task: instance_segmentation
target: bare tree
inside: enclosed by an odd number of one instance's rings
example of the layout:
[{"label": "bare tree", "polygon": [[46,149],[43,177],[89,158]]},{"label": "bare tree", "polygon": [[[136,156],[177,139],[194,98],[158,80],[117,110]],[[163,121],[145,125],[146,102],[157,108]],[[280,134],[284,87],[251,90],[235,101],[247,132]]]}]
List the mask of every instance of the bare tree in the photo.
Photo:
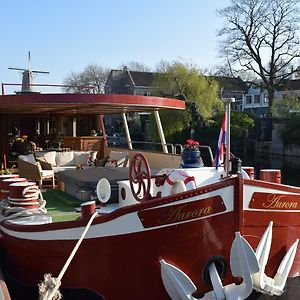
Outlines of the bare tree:
[{"label": "bare tree", "polygon": [[104,93],[104,86],[110,70],[95,64],[90,64],[85,68],[83,72],[77,73],[73,72],[64,80],[64,84],[67,85],[66,90],[67,92],[80,93]]},{"label": "bare tree", "polygon": [[299,0],[231,0],[231,5],[223,9],[218,11],[219,16],[226,18],[226,25],[219,31],[218,35],[226,37],[221,42],[221,54],[229,58],[232,65],[237,65],[243,69],[257,75],[262,81],[261,87],[266,89],[268,93],[269,107],[269,116],[272,116],[273,112],[275,91],[282,87],[288,78],[294,73],[299,71],[299,65],[295,69],[292,65],[296,63],[296,59],[300,57],[298,31],[298,10]]},{"label": "bare tree", "polygon": [[[213,70],[208,70],[208,73],[211,75],[219,76],[232,77],[237,77],[236,72],[232,69],[230,64],[224,64],[220,65],[216,65]],[[238,73],[239,75],[239,72]]]},{"label": "bare tree", "polygon": [[119,68],[122,69],[125,65],[129,70],[133,71],[148,72],[152,70],[146,65],[140,62],[134,61],[130,61],[126,63],[122,63]]}]

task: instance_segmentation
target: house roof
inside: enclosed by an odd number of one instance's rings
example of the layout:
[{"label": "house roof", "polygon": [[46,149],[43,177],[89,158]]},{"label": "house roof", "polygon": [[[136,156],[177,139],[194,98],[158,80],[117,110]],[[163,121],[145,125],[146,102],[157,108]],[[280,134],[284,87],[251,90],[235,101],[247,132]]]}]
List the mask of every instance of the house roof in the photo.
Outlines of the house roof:
[{"label": "house roof", "polygon": [[220,87],[227,91],[240,91],[245,92],[248,90],[248,86],[247,85],[241,78],[237,77],[233,77],[217,76],[212,76],[212,78],[218,82]]},{"label": "house roof", "polygon": [[136,86],[151,86],[154,80],[157,73],[149,72],[131,71],[129,71]]},{"label": "house roof", "polygon": [[[151,86],[155,77],[159,73],[151,72],[135,71],[131,71],[126,68],[122,70],[112,70],[108,78],[106,85],[112,85],[112,82],[120,86],[130,83],[135,86],[147,86],[147,87]],[[227,91],[238,91],[247,92],[248,88],[241,78],[228,77],[222,76],[211,76],[210,78],[214,79],[219,83],[220,87]],[[124,74],[124,72],[127,72],[127,77],[118,77],[114,75],[118,74]]]},{"label": "house roof", "polygon": [[124,70],[111,70],[111,71],[106,82],[106,86],[118,85],[119,86],[131,85],[136,86],[151,86],[154,79],[157,73],[152,72],[132,71],[131,71],[127,69],[122,69]]},{"label": "house roof", "polygon": [[129,76],[123,77],[125,76],[119,76],[125,72],[122,70],[111,70],[105,84],[105,86],[110,86],[114,85],[123,86],[132,85],[132,82]]},{"label": "house roof", "polygon": [[296,90],[300,90],[300,79],[295,79],[297,80],[290,80],[279,90],[283,91],[290,90],[288,91]]}]

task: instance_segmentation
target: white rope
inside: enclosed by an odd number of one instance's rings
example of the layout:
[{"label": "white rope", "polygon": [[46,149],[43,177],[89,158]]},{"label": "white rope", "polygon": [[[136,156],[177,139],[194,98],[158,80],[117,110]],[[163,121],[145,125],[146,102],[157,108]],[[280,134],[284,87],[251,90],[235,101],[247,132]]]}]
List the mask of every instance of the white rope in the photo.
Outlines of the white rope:
[{"label": "white rope", "polygon": [[[52,278],[52,276],[50,281],[48,277],[52,274],[45,274],[43,278],[47,278],[48,283],[52,283],[48,285],[48,288],[42,293],[40,289],[40,299],[44,300],[48,300],[61,299],[59,298],[55,298],[53,297],[57,297],[57,292],[61,284],[61,280],[75,255],[84,238],[92,223],[95,217],[97,216],[98,212],[95,212],[91,217],[84,230],[80,238],[77,242],[75,246],[65,264],[58,276],[57,278]],[[44,288],[43,284],[47,284],[46,282],[45,282],[40,285]],[[54,288],[53,284],[55,284]]]},{"label": "white rope", "polygon": [[[31,209],[24,207],[11,207],[8,199],[0,201],[0,212],[3,216],[2,220],[11,220],[16,218],[21,217],[29,216],[35,214],[47,214],[46,203],[46,202],[43,198],[41,191],[39,189],[35,192],[38,194],[38,200],[37,198],[38,203],[38,207],[36,208],[31,208]],[[25,201],[28,199],[24,199]]]},{"label": "white rope", "polygon": [[22,193],[23,197],[26,198],[34,198],[38,197],[40,193],[40,189],[36,186],[29,186],[25,188],[24,189]]},{"label": "white rope", "polygon": [[[44,275],[44,281],[38,285],[39,287],[40,298],[41,300],[41,295],[44,295],[44,299],[47,299],[51,291],[56,285],[58,283],[56,279],[51,276],[52,275],[48,273]],[[58,289],[52,299],[55,300],[59,300],[63,297]],[[60,286],[60,283],[59,284]]]}]

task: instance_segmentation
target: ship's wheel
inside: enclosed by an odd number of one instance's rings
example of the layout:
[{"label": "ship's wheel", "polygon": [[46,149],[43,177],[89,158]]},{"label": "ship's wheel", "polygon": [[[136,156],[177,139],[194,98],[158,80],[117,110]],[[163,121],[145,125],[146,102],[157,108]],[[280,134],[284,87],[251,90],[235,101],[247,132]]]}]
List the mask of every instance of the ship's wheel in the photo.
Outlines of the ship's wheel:
[{"label": "ship's wheel", "polygon": [[149,164],[147,160],[143,154],[139,153],[136,153],[131,160],[129,168],[129,178],[132,194],[137,201],[142,201],[146,200],[150,198],[151,175]]}]

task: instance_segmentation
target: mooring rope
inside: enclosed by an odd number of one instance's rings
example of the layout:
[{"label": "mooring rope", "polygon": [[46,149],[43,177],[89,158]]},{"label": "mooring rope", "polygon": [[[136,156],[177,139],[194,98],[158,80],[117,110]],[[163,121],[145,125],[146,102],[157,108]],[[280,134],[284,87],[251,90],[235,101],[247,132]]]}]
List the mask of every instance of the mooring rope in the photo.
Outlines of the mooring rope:
[{"label": "mooring rope", "polygon": [[70,264],[76,253],[92,223],[95,217],[97,216],[98,212],[95,212],[90,218],[90,219],[85,228],[80,238],[77,242],[70,255],[65,264],[60,272],[58,277],[54,278],[51,274],[45,274],[44,277],[44,281],[40,284],[39,285],[39,292],[40,296],[39,299],[42,300],[57,300],[61,299],[61,295],[58,289],[60,289],[59,288],[61,284],[61,280]]},{"label": "mooring rope", "polygon": [[[8,199],[2,200],[0,202],[0,212],[3,216],[4,217],[0,219],[2,220],[11,220],[16,218],[21,217],[29,216],[35,214],[47,214],[46,203],[46,202],[43,197],[42,192],[37,188],[33,186],[34,187],[29,187],[24,189],[23,194],[24,198],[12,198],[8,197]],[[14,207],[11,206],[9,201],[18,201],[23,200],[25,201],[29,199],[29,197],[37,197],[38,207],[36,208],[29,208],[16,206]]]}]

